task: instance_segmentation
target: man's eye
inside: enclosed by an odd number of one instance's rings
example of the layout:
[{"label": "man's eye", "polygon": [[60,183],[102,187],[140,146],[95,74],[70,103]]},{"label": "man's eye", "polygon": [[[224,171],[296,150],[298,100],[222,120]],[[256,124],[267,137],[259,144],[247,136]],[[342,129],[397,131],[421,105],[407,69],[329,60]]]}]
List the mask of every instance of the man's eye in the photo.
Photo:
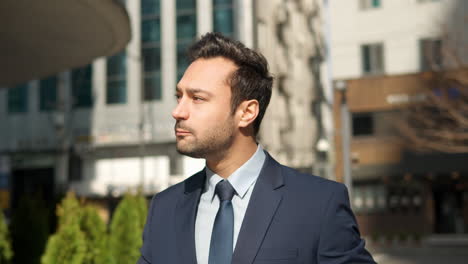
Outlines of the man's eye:
[{"label": "man's eye", "polygon": [[192,98],[196,101],[203,101],[204,99],[204,98],[196,96],[195,96]]}]

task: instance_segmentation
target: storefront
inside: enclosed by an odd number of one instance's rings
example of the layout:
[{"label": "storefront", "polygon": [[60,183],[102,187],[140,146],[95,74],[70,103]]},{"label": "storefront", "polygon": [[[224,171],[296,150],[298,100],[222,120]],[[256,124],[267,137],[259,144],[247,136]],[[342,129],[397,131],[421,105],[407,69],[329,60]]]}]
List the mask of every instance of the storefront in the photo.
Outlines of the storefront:
[{"label": "storefront", "polygon": [[416,238],[432,234],[468,234],[468,170],[466,163],[468,159],[467,155],[449,154],[425,154],[427,155],[405,153],[403,161],[397,165],[377,166],[356,166],[352,173],[354,179],[352,205],[356,213],[363,234],[367,236],[384,236],[388,238],[401,237],[412,237]]}]

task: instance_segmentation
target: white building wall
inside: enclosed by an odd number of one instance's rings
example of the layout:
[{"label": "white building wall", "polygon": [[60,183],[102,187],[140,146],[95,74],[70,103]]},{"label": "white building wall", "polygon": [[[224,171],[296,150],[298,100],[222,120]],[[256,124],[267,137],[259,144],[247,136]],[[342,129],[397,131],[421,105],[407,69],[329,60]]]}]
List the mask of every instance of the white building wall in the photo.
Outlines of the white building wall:
[{"label": "white building wall", "polygon": [[367,43],[380,42],[384,44],[384,68],[386,74],[395,74],[419,72],[419,39],[439,36],[443,30],[445,24],[456,6],[461,2],[457,0],[448,0],[430,1],[421,4],[418,0],[403,0],[381,1],[383,5],[379,8],[363,10],[359,9],[359,1],[344,1],[330,0],[331,29],[331,44],[334,79],[347,79],[360,77],[362,73],[360,46]]},{"label": "white building wall", "polygon": [[150,194],[169,187],[169,158],[166,156],[146,156],[143,160],[143,167],[145,174],[143,181],[140,177],[142,168],[140,162],[140,158],[135,157],[125,158],[108,158],[88,161],[85,166],[84,173],[84,180],[72,184],[72,188],[81,195],[106,196],[110,190],[116,197],[129,190],[134,190],[142,184],[145,193]]},{"label": "white building wall", "polygon": [[[59,130],[67,125],[71,125],[72,130],[83,130],[90,126],[88,122],[79,122],[86,119],[80,119],[83,115],[83,111],[77,111],[71,115],[69,112],[57,111],[41,111],[39,108],[39,80],[28,81],[28,108],[26,113],[8,113],[7,106],[8,96],[8,92],[5,88],[0,91],[0,100],[6,104],[1,104],[0,111],[0,118],[1,122],[0,127],[0,152],[31,151],[37,151],[54,149],[67,136],[70,131],[65,131],[63,135]],[[57,89],[66,95],[70,93],[69,76],[68,72],[58,73],[58,85]],[[69,104],[67,101],[61,101],[60,96],[57,96],[60,105],[66,109]]]}]

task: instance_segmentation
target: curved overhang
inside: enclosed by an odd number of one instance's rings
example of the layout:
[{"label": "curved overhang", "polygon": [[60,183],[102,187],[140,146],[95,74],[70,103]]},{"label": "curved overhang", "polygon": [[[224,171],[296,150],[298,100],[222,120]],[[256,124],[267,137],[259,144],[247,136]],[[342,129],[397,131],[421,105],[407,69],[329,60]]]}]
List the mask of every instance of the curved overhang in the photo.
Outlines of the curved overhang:
[{"label": "curved overhang", "polygon": [[128,15],[124,7],[119,1],[110,0],[3,0],[0,3],[0,87],[9,87],[31,80],[38,79],[55,74],[61,71],[86,65],[97,57],[113,55],[124,49],[131,37],[130,23]]}]

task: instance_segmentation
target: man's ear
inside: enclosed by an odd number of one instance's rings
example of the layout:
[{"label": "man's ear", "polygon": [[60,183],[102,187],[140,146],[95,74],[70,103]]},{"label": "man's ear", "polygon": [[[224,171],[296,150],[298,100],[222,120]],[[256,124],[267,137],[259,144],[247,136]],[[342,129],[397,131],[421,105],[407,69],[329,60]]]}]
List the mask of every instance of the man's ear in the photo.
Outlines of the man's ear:
[{"label": "man's ear", "polygon": [[248,100],[244,101],[239,105],[237,113],[238,113],[239,117],[239,127],[244,128],[248,127],[251,123],[252,124],[257,117],[259,113],[259,103],[257,100],[253,99],[252,100]]}]

